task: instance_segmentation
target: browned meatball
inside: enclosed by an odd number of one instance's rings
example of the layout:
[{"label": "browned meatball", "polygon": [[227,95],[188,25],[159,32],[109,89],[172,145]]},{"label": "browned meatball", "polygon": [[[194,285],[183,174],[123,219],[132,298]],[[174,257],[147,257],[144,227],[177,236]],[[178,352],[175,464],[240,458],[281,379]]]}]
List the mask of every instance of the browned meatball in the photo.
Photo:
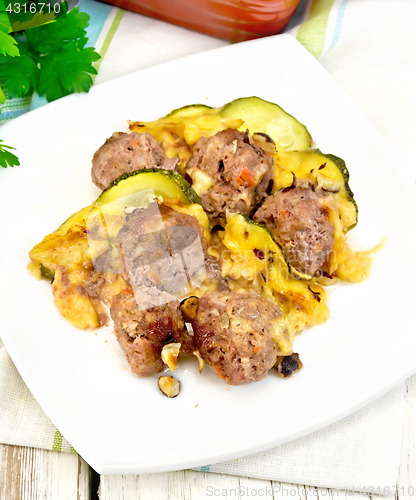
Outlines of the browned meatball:
[{"label": "browned meatball", "polygon": [[200,196],[205,210],[212,224],[226,225],[226,211],[249,214],[255,206],[264,199],[272,179],[272,161],[269,155],[256,145],[248,132],[243,133],[233,129],[226,129],[209,138],[201,138],[194,147],[193,155],[186,168],[186,173],[191,179],[193,185]]},{"label": "browned meatball", "polygon": [[162,301],[172,299],[162,305],[154,306],[154,300],[160,292],[147,290],[140,299],[140,310],[132,290],[125,290],[113,298],[110,313],[114,323],[117,339],[133,372],[139,376],[143,376],[160,372],[165,366],[161,358],[161,352],[164,345],[173,342],[181,342],[181,352],[188,355],[194,351],[193,339],[187,332],[180,311],[180,305],[178,300],[171,297],[161,297]]},{"label": "browned meatball", "polygon": [[279,352],[278,347],[273,339],[277,326],[276,320],[282,315],[280,308],[275,304],[263,298],[254,291],[240,290],[236,292],[206,292],[199,301],[195,317],[192,324],[194,331],[194,342],[202,357],[210,366],[219,378],[232,385],[238,385],[257,381],[266,377],[267,373],[275,364]]},{"label": "browned meatball", "polygon": [[315,192],[310,184],[304,183],[296,187],[284,189],[267,198],[263,205],[254,216],[255,221],[263,223],[267,226],[274,238],[283,248],[290,264],[299,271],[312,276],[317,275],[327,270],[330,255],[334,242],[334,227],[330,219],[328,211],[320,202],[324,194]]},{"label": "browned meatball", "polygon": [[104,189],[110,185],[110,183],[123,174],[146,168],[154,168],[175,169],[178,159],[166,159],[163,150],[158,142],[147,132],[142,134],[134,133],[129,134],[116,132],[98,149],[94,155],[92,162],[92,180],[99,188]]},{"label": "browned meatball", "polygon": [[[133,288],[138,286],[157,287],[159,290],[174,294],[183,291],[183,295],[188,292],[188,280],[201,276],[202,281],[204,276],[204,261],[207,249],[207,245],[203,230],[197,219],[189,215],[180,213],[165,205],[158,205],[155,201],[145,209],[136,209],[130,215],[125,225],[119,232],[116,238],[122,256],[123,264],[128,275]],[[182,266],[185,262],[186,269]]]}]

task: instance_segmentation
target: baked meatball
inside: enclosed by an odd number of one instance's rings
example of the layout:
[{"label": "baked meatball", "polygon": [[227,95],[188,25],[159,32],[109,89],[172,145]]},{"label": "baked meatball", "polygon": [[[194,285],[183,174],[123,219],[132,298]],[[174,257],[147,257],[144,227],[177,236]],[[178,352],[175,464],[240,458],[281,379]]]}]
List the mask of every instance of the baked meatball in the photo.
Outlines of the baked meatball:
[{"label": "baked meatball", "polygon": [[154,168],[175,169],[179,158],[166,159],[163,149],[157,141],[147,132],[142,134],[136,133],[126,133],[116,132],[98,149],[94,155],[92,162],[92,180],[100,189],[104,189],[122,174],[145,168]]},{"label": "baked meatball", "polygon": [[[112,301],[110,313],[113,320],[117,339],[133,372],[140,377],[160,372],[165,366],[161,358],[161,352],[164,345],[173,342],[181,342],[181,354],[191,354],[194,350],[193,339],[186,330],[180,311],[179,301],[154,289],[147,289],[140,297],[140,310],[132,290],[126,290],[115,296]],[[154,304],[165,300],[168,301],[158,306]]]},{"label": "baked meatball", "polygon": [[195,145],[192,156],[186,168],[186,174],[201,198],[203,205],[212,225],[218,224],[224,226],[226,222],[226,211],[245,214],[250,214],[255,206],[260,203],[265,197],[272,179],[272,158],[256,144],[248,132],[243,133],[233,129],[226,129],[209,138],[201,138]]},{"label": "baked meatball", "polygon": [[334,226],[330,219],[328,210],[319,201],[326,195],[315,191],[309,183],[304,183],[297,186],[281,190],[268,197],[262,206],[257,211],[253,217],[256,222],[264,223],[270,231],[273,237],[283,248],[289,263],[300,272],[313,276],[320,274],[327,271],[330,255],[334,242]]},{"label": "baked meatball", "polygon": [[[136,209],[129,216],[126,223],[118,233],[116,238],[125,270],[128,275],[133,288],[140,286],[155,287],[162,291],[174,294],[186,294],[188,290],[189,278],[200,284],[204,278],[204,263],[207,247],[203,229],[196,218],[189,215],[180,213],[165,205],[159,205],[154,201],[145,209]],[[186,269],[182,266],[185,262]]]},{"label": "baked meatball", "polygon": [[237,292],[223,291],[210,291],[205,293],[199,301],[194,319],[192,323],[194,332],[194,342],[202,357],[206,361],[220,379],[231,385],[238,385],[257,381],[265,378],[269,370],[275,365],[279,350],[274,340],[278,327],[277,320],[282,314],[279,306],[267,300],[253,291],[238,290]]}]

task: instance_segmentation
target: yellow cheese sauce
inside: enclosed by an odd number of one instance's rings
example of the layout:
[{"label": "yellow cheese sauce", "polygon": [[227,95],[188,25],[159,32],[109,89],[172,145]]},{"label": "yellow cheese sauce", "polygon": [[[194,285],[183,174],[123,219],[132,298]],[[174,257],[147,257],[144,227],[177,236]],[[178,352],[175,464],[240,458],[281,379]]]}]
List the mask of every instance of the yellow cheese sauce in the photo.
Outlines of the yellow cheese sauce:
[{"label": "yellow cheese sauce", "polygon": [[[251,289],[279,305],[284,314],[276,325],[275,340],[283,356],[292,353],[294,336],[306,328],[326,321],[329,316],[325,287],[339,279],[356,283],[368,278],[374,256],[381,248],[382,244],[366,252],[353,252],[348,245],[346,234],[357,222],[357,209],[348,185],[348,173],[341,160],[316,150],[296,152],[279,151],[272,154],[274,166],[274,191],[290,186],[296,178],[303,179],[328,192],[320,201],[330,215],[334,228],[334,243],[329,262],[329,276],[321,276],[307,280],[294,276],[286,261],[282,250],[266,229],[240,214],[228,214],[226,228],[211,237],[208,217],[198,203],[184,204],[177,199],[163,199],[164,203],[176,211],[195,217],[203,227],[208,247],[208,255],[220,264],[222,277],[227,280],[230,290]],[[81,210],[68,219],[58,230],[48,235],[30,251],[29,269],[35,277],[51,279],[55,304],[63,316],[77,328],[86,329],[99,327],[109,319],[105,309],[111,302],[112,297],[129,287],[122,273],[101,273],[94,270],[93,260],[107,249],[114,253],[118,249],[99,240],[92,250],[87,235],[87,221],[93,210],[91,206]],[[242,120],[226,120],[213,110],[202,116],[191,117],[169,116],[154,122],[130,122],[131,131],[142,133],[148,131],[160,142],[167,157],[180,156],[180,173],[191,156],[193,147],[200,137],[211,137],[220,130],[231,127],[240,129],[245,126]],[[197,191],[204,192],[211,188],[212,180],[201,172],[197,180]],[[216,283],[206,281],[192,293],[200,297],[205,291],[216,288]],[[114,238],[121,226],[120,222],[106,229]]]},{"label": "yellow cheese sauce", "polygon": [[[65,231],[60,228],[55,232],[48,235],[30,251],[29,255],[31,262],[28,267],[31,273],[38,279],[42,278],[53,279],[52,288],[55,303],[62,315],[76,327],[82,329],[96,328],[106,323],[108,318],[102,303],[109,305],[111,298],[127,287],[126,283],[121,275],[95,272],[92,262],[87,234],[85,218],[73,218],[77,221]],[[91,298],[87,288],[93,286],[101,278],[100,291],[96,293],[97,299]]]}]

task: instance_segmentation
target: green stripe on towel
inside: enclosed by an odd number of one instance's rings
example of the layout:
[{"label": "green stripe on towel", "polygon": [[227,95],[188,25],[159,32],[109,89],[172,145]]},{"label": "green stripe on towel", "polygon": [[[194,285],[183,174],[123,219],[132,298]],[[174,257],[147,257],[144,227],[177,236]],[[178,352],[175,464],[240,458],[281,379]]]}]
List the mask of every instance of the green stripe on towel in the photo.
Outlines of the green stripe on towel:
[{"label": "green stripe on towel", "polygon": [[298,41],[304,45],[317,59],[321,56],[324,46],[327,26],[331,8],[335,0],[313,0],[311,6],[308,20],[299,27],[297,34]]},{"label": "green stripe on towel", "polygon": [[52,451],[62,451],[63,437],[63,436],[58,429],[56,429],[53,441]]},{"label": "green stripe on towel", "polygon": [[[95,69],[98,71],[107,51],[112,40],[126,11],[120,8],[115,17],[104,41],[100,51],[101,58],[94,64]],[[95,80],[96,75],[94,75],[93,78]]]}]

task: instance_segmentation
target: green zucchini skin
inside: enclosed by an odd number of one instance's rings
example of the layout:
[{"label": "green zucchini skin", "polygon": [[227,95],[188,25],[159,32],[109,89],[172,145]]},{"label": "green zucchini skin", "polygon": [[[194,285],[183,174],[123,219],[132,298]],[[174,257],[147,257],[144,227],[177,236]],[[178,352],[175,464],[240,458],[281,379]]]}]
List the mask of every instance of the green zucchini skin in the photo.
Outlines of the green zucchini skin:
[{"label": "green zucchini skin", "polygon": [[249,129],[251,134],[258,133],[266,134],[271,137],[278,147],[286,151],[300,151],[310,148],[312,143],[312,138],[306,127],[295,118],[282,109],[279,105],[262,99],[255,96],[235,99],[222,107],[220,111],[220,115],[225,118],[241,118],[244,122],[242,129]]},{"label": "green zucchini skin", "polygon": [[306,179],[318,181],[318,172],[339,184],[340,189],[339,194],[333,193],[336,197],[340,196],[340,200],[347,201],[354,210],[355,215],[354,220],[345,221],[344,230],[345,233],[356,226],[358,219],[358,207],[354,198],[354,194],[349,185],[349,172],[344,160],[332,154],[323,153],[318,149],[314,148],[303,151],[286,153],[280,152],[275,163],[275,182],[274,189],[277,190],[288,187],[293,181],[293,176],[299,179]]},{"label": "green zucchini skin", "polygon": [[345,190],[348,200],[353,203],[356,211],[356,223],[347,228],[349,232],[352,229],[357,225],[358,221],[358,206],[354,197],[354,194],[349,185],[350,174],[345,162],[343,159],[332,154],[324,153],[320,150],[316,148],[314,149],[310,149],[307,153],[314,154],[318,154],[325,158],[329,159],[338,169],[342,175],[344,183]]},{"label": "green zucchini skin", "polygon": [[352,226],[347,229],[349,230],[353,229],[357,225],[358,221],[358,212],[359,214],[358,206],[354,197],[354,194],[349,185],[350,174],[345,162],[343,159],[332,154],[326,154],[322,153],[318,150],[322,155],[328,158],[335,164],[342,174],[344,180],[344,184],[347,195],[349,200],[354,204],[356,211],[356,223]]},{"label": "green zucchini skin", "polygon": [[187,105],[173,110],[163,117],[163,119],[167,118],[180,117],[191,117],[203,114],[214,109],[214,108],[204,104],[194,104],[190,105]]},{"label": "green zucchini skin", "polygon": [[[269,229],[263,224],[256,222],[247,215],[245,214],[239,214],[242,215],[244,219],[247,223],[255,226],[265,231],[270,237],[274,241],[271,233]],[[281,246],[279,244],[275,242],[279,247]]]},{"label": "green zucchini skin", "polygon": [[280,250],[283,258],[285,262],[288,267],[289,272],[292,277],[296,279],[300,279],[305,281],[309,281],[314,278],[308,274],[302,273],[295,268],[291,265],[281,244],[276,241],[273,237],[269,229],[263,224],[254,221],[247,215],[241,214],[247,223],[255,226],[266,232],[267,234]]},{"label": "green zucchini skin", "polygon": [[[154,168],[150,169],[142,169],[123,174],[113,181],[101,194],[94,203],[95,207],[111,202],[135,191],[136,190],[128,191],[137,183],[137,193],[140,189],[140,180],[146,181],[147,187],[142,182],[142,188],[145,189],[155,187],[155,192],[156,196],[161,195],[167,198],[174,198],[180,195],[180,191],[186,197],[180,201],[189,201],[189,203],[196,203],[202,205],[202,201],[189,183],[179,174],[175,171]],[[162,192],[156,186],[157,182],[162,186]]]},{"label": "green zucchini skin", "polygon": [[46,267],[41,263],[40,266],[40,270],[41,276],[49,280],[50,280],[51,285],[53,282],[55,277],[54,272],[55,271],[52,271]]}]

